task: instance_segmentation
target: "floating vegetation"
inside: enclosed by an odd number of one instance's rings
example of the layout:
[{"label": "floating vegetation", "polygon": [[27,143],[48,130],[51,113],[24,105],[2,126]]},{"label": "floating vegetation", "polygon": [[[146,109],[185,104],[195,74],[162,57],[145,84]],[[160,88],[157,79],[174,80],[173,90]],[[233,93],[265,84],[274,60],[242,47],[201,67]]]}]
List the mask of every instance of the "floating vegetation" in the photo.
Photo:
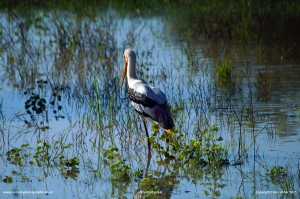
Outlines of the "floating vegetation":
[{"label": "floating vegetation", "polygon": [[[33,87],[28,89],[24,92],[24,95],[29,97],[29,99],[25,101],[25,107],[26,113],[30,116],[30,120],[28,119],[20,119],[29,127],[34,127],[39,130],[44,131],[49,130],[49,111],[53,111],[56,120],[66,118],[61,114],[62,108],[61,104],[62,98],[61,94],[64,89],[60,86],[56,86],[53,88],[49,87],[48,81],[44,80],[38,80],[36,83],[37,87]],[[51,97],[48,99],[45,98],[51,90]]]},{"label": "floating vegetation", "polygon": [[7,160],[13,164],[18,164],[16,165],[22,166],[22,155],[20,158],[20,154],[21,150],[20,148],[14,148],[12,149],[6,153],[7,156]]},{"label": "floating vegetation", "polygon": [[104,157],[106,158],[104,161],[104,163],[108,165],[110,167],[112,175],[111,178],[112,181],[119,182],[129,182],[131,178],[131,172],[130,165],[126,164],[126,160],[124,159],[120,159],[119,152],[118,148],[112,145],[104,152]]},{"label": "floating vegetation", "polygon": [[[107,150],[104,151],[104,158],[105,156],[104,163],[108,166],[109,166],[111,172],[111,176],[110,178],[112,185],[113,188],[112,197],[122,197],[122,196],[126,191],[128,186],[129,186],[131,179],[131,168],[129,164],[126,164],[126,159],[121,159],[120,156],[118,148],[116,146],[110,145]],[[117,195],[115,195],[115,188],[117,191]]]},{"label": "floating vegetation", "polygon": [[[54,143],[54,147],[53,145],[46,141],[38,140],[36,148],[31,148],[35,146],[30,146],[30,144],[24,144],[20,147],[16,147],[10,150],[6,153],[7,161],[11,164],[21,167],[35,166],[45,168],[51,168],[59,166],[61,175],[66,178],[70,177],[71,178],[76,179],[80,172],[78,168],[80,161],[77,156],[66,160],[65,154],[65,150],[71,147],[73,145],[69,144],[62,146],[60,142],[58,141]],[[26,176],[27,182],[30,178]],[[14,174],[18,174],[18,172],[14,172]],[[22,178],[24,181],[24,176]]]},{"label": "floating vegetation", "polygon": [[284,180],[287,175],[288,174],[286,169],[281,166],[275,166],[273,167],[272,167],[270,172],[269,174],[271,178],[272,183],[277,184],[278,184],[283,181],[284,181]]},{"label": "floating vegetation", "polygon": [[13,181],[13,180],[12,176],[7,176],[3,179],[1,180],[5,183],[12,183]]},{"label": "floating vegetation", "polygon": [[73,179],[77,179],[79,174],[80,174],[80,171],[78,167],[80,163],[80,161],[78,157],[71,158],[66,160],[64,156],[61,156],[60,159],[60,165],[61,169],[60,171],[61,175],[67,179],[69,178]]},{"label": "floating vegetation", "polygon": [[225,61],[221,64],[216,66],[217,76],[217,81],[219,86],[225,89],[225,88],[227,89],[232,87],[232,84],[234,84],[233,79],[234,78],[233,75],[234,68],[232,64],[231,65],[228,61]]},{"label": "floating vegetation", "polygon": [[[297,190],[299,158],[298,140],[299,124],[299,66],[298,44],[299,38],[299,9],[298,2],[291,0],[282,2],[264,1],[228,1],[224,2],[208,1],[171,2],[167,1],[136,2],[130,1],[125,4],[113,1],[108,4],[91,1],[85,2],[81,1],[74,3],[48,1],[44,3],[16,2],[4,2],[0,7],[2,11],[0,27],[0,163],[0,188],[10,191],[23,187],[49,191],[53,197],[104,198],[244,198],[259,197],[259,190],[271,189],[290,193],[279,197],[300,197],[292,190]],[[131,108],[126,89],[121,93],[118,88],[122,62],[122,53],[127,47],[134,48],[138,57],[137,68],[138,76],[166,93],[176,128],[166,132],[154,123],[149,133],[152,147],[151,156],[147,155],[147,142],[141,121]],[[282,166],[274,165],[274,156]],[[72,189],[64,189],[65,185]]]}]

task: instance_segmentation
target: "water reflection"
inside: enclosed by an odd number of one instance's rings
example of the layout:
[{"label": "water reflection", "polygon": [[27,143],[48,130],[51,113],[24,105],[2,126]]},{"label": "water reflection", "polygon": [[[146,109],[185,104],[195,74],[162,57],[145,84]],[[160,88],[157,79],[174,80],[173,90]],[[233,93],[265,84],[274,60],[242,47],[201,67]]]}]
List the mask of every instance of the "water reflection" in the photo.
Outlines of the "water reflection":
[{"label": "water reflection", "polygon": [[149,168],[152,156],[148,154],[147,162],[147,166],[145,172],[145,177],[141,179],[137,180],[139,181],[139,188],[135,191],[133,199],[154,198],[162,198],[166,199],[171,198],[172,194],[175,184],[179,184],[179,181],[175,179],[177,178],[176,173],[177,171],[172,169],[172,173],[170,174],[166,174],[167,171],[169,166],[169,159],[164,162],[162,171],[154,171],[154,174],[147,174],[151,172],[149,172]]},{"label": "water reflection", "polygon": [[[199,162],[195,159],[191,158],[189,164],[184,165],[177,159],[169,159],[167,158],[163,161],[158,161],[155,163],[161,166],[157,169],[159,170],[148,171],[149,165],[151,160],[151,156],[148,156],[147,165],[144,177],[138,179],[138,188],[134,194],[134,198],[138,199],[141,198],[171,198],[173,194],[173,196],[178,194],[178,187],[182,180],[187,180],[192,182],[195,186],[199,184],[203,186],[203,191],[207,197],[219,197],[221,194],[220,190],[222,190],[227,184],[222,182],[222,178],[224,174],[224,168],[220,167],[216,165],[212,166],[203,166],[201,162]],[[190,187],[186,187],[183,196],[188,194],[190,191]],[[181,177],[179,181],[179,173]]]},{"label": "water reflection", "polygon": [[[297,168],[289,162],[299,162],[298,148],[299,128],[299,52],[296,47],[298,43],[298,20],[289,17],[281,19],[276,16],[253,16],[247,5],[236,15],[212,12],[205,13],[197,3],[195,11],[186,12],[184,4],[171,11],[165,9],[167,15],[154,16],[148,13],[141,16],[146,6],[141,3],[128,9],[131,13],[125,16],[121,5],[101,11],[103,7],[92,9],[89,3],[81,13],[57,10],[1,11],[0,47],[1,105],[0,143],[2,168],[0,178],[4,188],[10,190],[13,185],[31,182],[41,189],[51,183],[56,197],[61,195],[86,197],[82,190],[88,190],[90,195],[98,197],[133,197],[160,197],[170,198],[183,197],[190,194],[200,197],[251,197],[256,190],[265,188],[284,189],[283,183],[296,181]],[[155,80],[160,87],[167,89],[176,123],[181,148],[173,151],[176,158],[169,161],[161,161],[160,157],[163,153],[157,148],[154,152],[158,157],[147,157],[144,135],[138,119],[131,111],[127,97],[119,93],[117,77],[119,77],[123,50],[127,45],[135,47],[140,61],[138,74],[148,81]],[[269,171],[280,167],[276,163],[287,167],[283,176],[287,181],[277,181]],[[116,145],[118,150],[111,162],[105,163],[104,153],[111,145]],[[220,128],[214,135],[206,132],[209,126],[216,123]],[[179,158],[184,148],[193,161],[183,161]],[[77,189],[71,193],[60,189],[66,184]],[[217,157],[221,157],[222,166],[215,164]],[[213,10],[219,5],[212,6],[206,10]],[[138,178],[133,175],[137,172],[142,175]],[[236,165],[228,167],[228,161]],[[290,183],[289,190],[296,187]],[[221,148],[222,155],[216,153]],[[235,183],[238,178],[240,188]]]}]

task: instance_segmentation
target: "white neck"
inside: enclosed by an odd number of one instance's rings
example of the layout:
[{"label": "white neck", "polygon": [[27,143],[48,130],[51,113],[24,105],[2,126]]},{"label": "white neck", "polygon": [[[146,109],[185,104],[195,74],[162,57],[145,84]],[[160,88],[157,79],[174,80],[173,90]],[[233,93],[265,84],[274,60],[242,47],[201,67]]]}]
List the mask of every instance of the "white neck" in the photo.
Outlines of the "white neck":
[{"label": "white neck", "polygon": [[128,81],[132,79],[137,79],[136,74],[136,59],[135,61],[134,57],[129,56],[128,58],[127,75]]}]

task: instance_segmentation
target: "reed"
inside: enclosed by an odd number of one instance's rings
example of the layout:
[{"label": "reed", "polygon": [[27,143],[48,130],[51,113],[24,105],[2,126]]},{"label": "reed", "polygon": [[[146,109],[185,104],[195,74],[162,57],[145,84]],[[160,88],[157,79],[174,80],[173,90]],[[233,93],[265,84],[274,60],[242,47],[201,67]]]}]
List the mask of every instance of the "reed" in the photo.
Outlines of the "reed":
[{"label": "reed", "polygon": [[[4,104],[5,98],[0,99],[0,147],[3,169],[2,182],[13,185],[38,181],[37,185],[46,183],[50,176],[60,176],[56,184],[76,185],[80,191],[87,190],[89,194],[100,198],[127,197],[147,191],[165,193],[160,195],[150,194],[146,196],[170,198],[174,191],[184,197],[192,191],[199,197],[227,197],[225,190],[230,189],[230,197],[241,198],[251,197],[257,190],[267,187],[292,190],[296,186],[295,167],[292,163],[285,166],[273,165],[261,149],[266,145],[276,143],[289,129],[291,120],[296,123],[299,111],[296,101],[285,102],[283,107],[272,107],[276,88],[280,88],[284,81],[270,69],[280,54],[284,65],[294,51],[278,44],[267,53],[268,41],[265,37],[267,31],[254,24],[253,17],[255,12],[267,22],[274,16],[260,1],[251,1],[249,5],[243,2],[226,1],[226,3],[202,1],[201,5],[193,1],[181,4],[166,2],[158,9],[166,10],[166,14],[153,17],[150,12],[140,17],[147,7],[154,8],[161,1],[121,4],[114,1],[107,12],[98,7],[92,10],[93,1],[88,1],[80,13],[59,10],[39,11],[33,8],[27,11],[15,9],[1,22],[0,73],[4,78],[2,88],[20,100],[21,108],[11,114],[10,105]],[[131,108],[126,89],[119,91],[119,79],[122,62],[122,53],[125,47],[135,47],[138,58],[138,76],[160,88],[167,94],[176,126],[170,134],[165,135],[156,123],[150,129],[153,157],[147,157],[147,146],[141,121]],[[245,57],[250,39],[253,59],[247,61]],[[265,69],[256,70],[255,62],[266,65]],[[121,7],[134,6],[125,14]],[[270,3],[278,11],[281,3]],[[290,10],[288,15],[295,11],[285,4],[284,10]],[[175,17],[182,11],[185,17]],[[167,145],[165,138],[171,140]],[[28,175],[32,173],[41,172],[36,175]],[[106,193],[98,192],[104,188]],[[192,8],[189,3],[196,3]],[[70,10],[77,10],[76,5]],[[171,12],[170,7],[177,7]]]}]

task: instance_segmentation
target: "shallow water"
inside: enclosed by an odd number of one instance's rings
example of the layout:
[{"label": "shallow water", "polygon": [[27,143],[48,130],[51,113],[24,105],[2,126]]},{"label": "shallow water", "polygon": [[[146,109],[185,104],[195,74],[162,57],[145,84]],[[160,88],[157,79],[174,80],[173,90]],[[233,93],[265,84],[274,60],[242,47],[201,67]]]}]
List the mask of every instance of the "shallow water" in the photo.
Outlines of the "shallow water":
[{"label": "shallow water", "polygon": [[[198,25],[191,31],[184,27],[186,33],[179,28],[187,26],[185,19],[181,21],[175,17],[161,16],[123,16],[115,9],[109,9],[93,17],[80,17],[73,13],[57,11],[39,11],[33,16],[1,11],[1,54],[0,76],[1,111],[0,160],[1,198],[42,198],[46,197],[81,198],[132,198],[145,178],[139,179],[132,177],[129,182],[111,180],[111,169],[105,162],[104,152],[112,143],[118,147],[120,155],[131,168],[131,176],[138,170],[147,171],[147,146],[141,122],[132,109],[124,89],[119,93],[119,79],[121,72],[123,50],[128,47],[135,49],[137,56],[138,75],[150,83],[161,88],[166,94],[172,107],[180,110],[174,119],[179,132],[184,134],[186,140],[196,139],[210,125],[217,124],[219,128],[218,135],[223,137],[222,145],[228,150],[229,166],[208,168],[200,166],[178,169],[176,164],[168,163],[158,164],[161,154],[154,149],[148,172],[157,180],[152,183],[159,187],[164,181],[168,184],[163,189],[152,193],[151,197],[160,197],[159,192],[170,193],[171,198],[258,198],[270,197],[285,198],[299,198],[299,182],[300,133],[299,117],[300,109],[300,68],[297,53],[292,49],[285,51],[286,44],[275,46],[263,40],[260,47],[255,40],[246,44],[234,38],[229,41],[223,37],[213,39],[199,34]],[[34,114],[36,125],[29,126],[23,121],[30,121],[30,115],[26,113],[24,106],[29,97],[23,93],[30,87],[35,87],[34,91],[47,100],[47,114]],[[218,82],[217,66],[227,58],[234,67],[230,79],[225,85]],[[37,160],[49,157],[41,165],[29,163],[41,144],[40,139],[51,146],[40,152]],[[8,159],[8,152],[14,148],[22,148],[22,163],[18,164]],[[58,161],[62,155],[67,160],[78,156],[80,163],[75,171]],[[277,166],[282,166],[286,174],[282,175],[283,181],[271,179],[270,170]],[[54,107],[49,104],[53,98],[54,86],[63,86],[60,102],[57,97]],[[36,81],[41,79],[49,81],[38,90]],[[293,193],[263,193],[259,191],[279,191],[293,191]],[[6,176],[12,176],[12,183],[5,182]],[[50,126],[44,132],[41,128],[45,126]],[[55,116],[65,116],[56,120]],[[179,23],[177,31],[174,24]],[[21,147],[29,143],[29,147]],[[57,106],[62,106],[59,112]]]}]

